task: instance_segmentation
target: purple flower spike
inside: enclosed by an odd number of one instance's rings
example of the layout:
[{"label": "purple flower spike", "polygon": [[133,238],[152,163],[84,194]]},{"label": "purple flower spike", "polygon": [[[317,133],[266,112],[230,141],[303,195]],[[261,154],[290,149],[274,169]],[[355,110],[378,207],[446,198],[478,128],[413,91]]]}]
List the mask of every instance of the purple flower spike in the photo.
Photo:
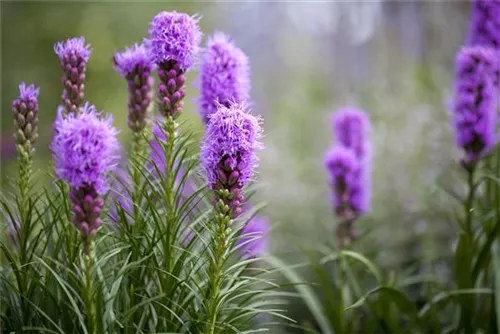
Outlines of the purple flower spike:
[{"label": "purple flower spike", "polygon": [[158,66],[158,74],[160,79],[160,83],[158,89],[158,103],[160,113],[165,117],[170,116],[175,119],[179,116],[183,109],[183,103],[182,101],[186,94],[185,82],[186,82],[185,74],[193,65],[198,52],[202,36],[198,26],[198,18],[182,13],[179,13],[175,12],[162,12],[156,15],[151,23],[149,33],[150,37],[148,43],[153,59]]},{"label": "purple flower spike", "polygon": [[453,117],[456,133],[456,144],[466,152],[465,164],[474,164],[488,153],[496,143],[497,139],[496,134],[497,118],[498,96],[494,84],[495,79],[492,75],[492,64],[496,63],[495,52],[489,48],[475,47],[464,47],[459,51],[456,61],[455,94],[453,110]]},{"label": "purple flower spike", "polygon": [[34,147],[35,141],[38,135],[37,130],[39,106],[38,103],[38,97],[40,89],[33,84],[28,86],[24,83],[19,84],[20,95],[12,104],[12,111],[14,118],[16,130],[15,136],[17,147],[25,153],[30,154],[34,151]]},{"label": "purple flower spike", "polygon": [[477,0],[472,2],[472,15],[469,36],[469,45],[478,45],[492,48],[500,51],[500,0]]},{"label": "purple flower spike", "polygon": [[239,103],[246,101],[250,98],[250,71],[248,58],[241,49],[240,49],[230,40],[228,36],[222,33],[216,33],[209,41],[201,62],[200,76],[201,86],[201,96],[199,102],[199,112],[205,124],[208,122],[209,115],[213,114],[217,109],[216,102],[228,107],[232,101]]},{"label": "purple flower spike", "polygon": [[129,91],[129,99],[128,106],[129,110],[128,117],[128,126],[135,132],[140,132],[146,127],[147,111],[152,98],[152,93],[153,77],[151,76],[154,66],[148,49],[143,44],[139,45],[136,44],[120,53],[115,53],[114,60],[116,69],[123,77],[127,79]]},{"label": "purple flower spike", "polygon": [[78,38],[72,38],[55,44],[54,49],[55,52],[59,57],[64,74],[63,73],[62,80],[64,87],[63,93],[61,99],[66,111],[64,116],[71,113],[78,113],[84,98],[84,83],[86,76],[86,70],[88,61],[92,51],[89,44],[85,45],[85,40],[83,36]]},{"label": "purple flower spike", "polygon": [[211,115],[207,128],[201,151],[201,159],[203,167],[208,177],[209,187],[216,192],[217,198],[229,206],[233,218],[238,216],[241,212],[241,206],[244,200],[242,188],[254,178],[255,170],[258,165],[258,158],[255,152],[263,147],[260,141],[262,131],[259,118],[254,117],[248,113],[245,106],[240,104],[232,104],[229,108],[219,104],[217,112]]},{"label": "purple flower spike", "polygon": [[115,169],[119,161],[119,144],[116,136],[118,132],[112,125],[112,116],[104,117],[98,113],[95,108],[87,103],[79,112],[78,116],[71,114],[64,118],[60,115],[56,121],[57,130],[51,146],[56,164],[56,172],[59,178],[68,182],[72,188],[71,193],[71,199],[73,203],[74,218],[73,222],[80,230],[85,238],[85,253],[89,254],[89,239],[94,236],[102,222],[100,216],[103,204],[102,196],[108,191],[109,185],[108,174]]},{"label": "purple flower spike", "polygon": [[260,216],[255,216],[246,223],[241,232],[241,235],[237,242],[238,245],[240,245],[245,257],[253,258],[258,257],[265,255],[268,251],[268,237],[270,230],[270,223],[267,217]]},{"label": "purple flower spike", "polygon": [[339,143],[354,151],[357,158],[362,160],[370,158],[370,146],[369,135],[371,130],[370,127],[370,120],[368,116],[365,112],[354,107],[344,107],[335,113],[333,117],[333,125]]}]

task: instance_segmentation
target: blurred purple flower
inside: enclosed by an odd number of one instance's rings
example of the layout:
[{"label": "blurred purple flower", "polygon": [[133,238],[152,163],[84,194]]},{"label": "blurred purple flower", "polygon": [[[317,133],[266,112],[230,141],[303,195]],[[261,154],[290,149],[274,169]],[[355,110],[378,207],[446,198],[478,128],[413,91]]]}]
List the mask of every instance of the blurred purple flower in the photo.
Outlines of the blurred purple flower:
[{"label": "blurred purple flower", "polygon": [[[371,144],[370,139],[371,123],[368,115],[363,111],[354,107],[344,107],[335,113],[332,119],[334,128],[338,141],[339,147],[332,150],[327,154],[327,164],[329,159],[344,159],[344,164],[348,164],[349,160],[352,160],[347,154],[344,149],[351,150],[357,166],[354,171],[352,184],[348,185],[348,195],[344,194],[347,198],[350,210],[356,215],[364,214],[370,210],[371,194]],[[338,199],[334,202],[337,213],[339,214],[338,206],[343,205]],[[334,172],[330,169],[330,173]]]},{"label": "blurred purple flower", "polygon": [[152,99],[152,92],[153,78],[151,75],[154,67],[149,50],[143,44],[139,45],[135,45],[126,49],[125,51],[114,54],[115,69],[127,80],[129,91],[129,99],[128,106],[129,110],[128,117],[128,126],[135,132],[140,132],[146,127],[146,121],[147,111]]},{"label": "blurred purple flower", "polygon": [[264,255],[268,252],[268,241],[270,229],[270,223],[267,217],[261,216],[255,216],[246,223],[241,232],[240,237],[235,244],[240,245],[243,255],[250,258],[260,257]]},{"label": "blurred purple flower", "polygon": [[360,171],[361,162],[355,155],[353,151],[342,145],[336,145],[327,151],[325,158],[325,164],[330,176],[330,185],[333,191],[332,198],[334,207],[336,214],[345,219],[354,218],[358,213],[366,212],[366,200],[363,196],[365,193],[362,188],[365,187],[364,181],[361,177]]},{"label": "blurred purple flower", "polygon": [[89,44],[86,45],[84,37],[80,37],[78,38],[72,38],[55,44],[54,49],[60,60],[63,72],[62,80],[64,88],[61,100],[66,110],[63,116],[70,113],[78,113],[84,98],[84,83],[86,76],[87,63],[92,52]]},{"label": "blurred purple flower", "polygon": [[494,76],[492,76],[492,64],[498,64],[496,53],[491,48],[476,47],[463,47],[458,53],[456,58],[455,93],[452,113],[456,134],[456,144],[465,151],[466,156],[464,163],[475,163],[491,150],[497,141],[496,129],[497,125],[497,118],[498,96],[494,84]]},{"label": "blurred purple flower", "polygon": [[150,24],[148,44],[150,48],[153,59],[158,66],[158,74],[160,79],[160,83],[158,87],[158,98],[159,110],[162,115],[177,118],[183,110],[183,103],[182,101],[186,94],[185,81],[185,72],[192,68],[198,53],[202,35],[199,29],[197,17],[192,17],[183,13],[179,13],[175,12],[162,12],[156,15]]},{"label": "blurred purple flower", "polygon": [[472,3],[472,14],[469,33],[469,45],[478,45],[486,47],[490,47],[500,51],[500,0],[474,0]]},{"label": "blurred purple flower", "polygon": [[10,133],[6,133],[0,138],[1,142],[0,146],[1,148],[1,152],[0,159],[4,161],[6,161],[10,160],[14,158],[16,154],[16,146],[14,136]]},{"label": "blurred purple flower", "polygon": [[130,194],[129,190],[133,185],[132,179],[129,174],[125,168],[118,168],[115,173],[115,178],[111,186],[110,194],[114,202],[111,208],[109,213],[112,221],[115,223],[119,222],[121,218],[121,211],[123,210],[126,217],[133,214],[133,203]]},{"label": "blurred purple flower", "polygon": [[242,50],[237,47],[233,41],[225,34],[218,32],[209,39],[201,61],[200,75],[201,87],[201,96],[199,100],[199,112],[205,124],[208,122],[208,116],[216,112],[217,108],[216,102],[229,108],[231,102],[239,103],[249,100],[251,87],[250,80],[250,71],[248,58]]},{"label": "blurred purple flower", "polygon": [[370,130],[370,120],[367,114],[363,111],[354,107],[343,107],[334,114],[332,119],[335,132],[339,143],[348,148],[353,150],[357,158],[362,160],[369,159],[371,154],[370,150],[371,150],[369,138]]},{"label": "blurred purple flower", "polygon": [[[229,108],[219,104],[217,112],[211,115],[206,131],[201,150],[201,160],[203,168],[208,178],[209,187],[216,192],[217,196],[229,206],[233,217],[237,217],[241,212],[241,206],[244,200],[242,188],[254,178],[255,170],[258,165],[258,158],[255,152],[263,147],[260,141],[262,130],[259,117],[255,117],[248,113],[244,104],[232,104]],[[227,190],[229,194],[228,198],[222,195],[222,190]]]}]

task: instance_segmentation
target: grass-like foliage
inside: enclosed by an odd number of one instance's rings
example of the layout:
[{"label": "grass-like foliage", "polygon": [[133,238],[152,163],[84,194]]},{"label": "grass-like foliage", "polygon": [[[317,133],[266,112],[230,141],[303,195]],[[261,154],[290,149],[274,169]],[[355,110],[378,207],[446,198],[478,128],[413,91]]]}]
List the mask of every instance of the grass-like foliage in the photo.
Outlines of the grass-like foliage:
[{"label": "grass-like foliage", "polygon": [[[157,166],[149,157],[149,150],[140,150],[129,159],[128,174],[133,182],[115,181],[121,185],[106,197],[105,222],[96,237],[90,255],[83,254],[81,235],[71,222],[72,214],[69,199],[69,187],[61,180],[47,188],[31,189],[27,207],[23,206],[18,196],[1,199],[3,212],[11,223],[4,226],[6,233],[1,241],[2,253],[1,291],[2,329],[19,332],[31,330],[53,333],[146,333],[157,332],[180,333],[202,333],[209,327],[211,333],[227,333],[257,330],[261,326],[255,320],[256,316],[265,312],[280,314],[273,296],[276,285],[266,279],[267,272],[258,257],[247,258],[241,249],[261,236],[240,234],[244,223],[256,213],[248,212],[233,223],[229,240],[245,239],[242,243],[229,242],[221,263],[218,259],[218,230],[215,223],[212,202],[198,167],[197,146],[189,129],[179,125],[174,141],[163,141],[157,138],[166,160],[166,167]],[[220,288],[215,295],[213,283],[215,277]],[[128,200],[132,205],[122,205]]]}]

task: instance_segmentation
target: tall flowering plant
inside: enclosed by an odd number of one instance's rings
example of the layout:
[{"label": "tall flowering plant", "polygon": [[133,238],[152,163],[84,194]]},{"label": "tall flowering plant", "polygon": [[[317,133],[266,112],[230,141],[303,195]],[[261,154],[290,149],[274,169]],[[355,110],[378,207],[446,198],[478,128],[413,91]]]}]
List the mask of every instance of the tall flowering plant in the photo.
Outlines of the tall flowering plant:
[{"label": "tall flowering plant", "polygon": [[338,142],[325,155],[325,166],[330,176],[330,184],[332,188],[332,195],[334,210],[340,220],[337,230],[338,243],[341,249],[350,243],[356,238],[356,234],[352,226],[354,221],[360,216],[368,212],[370,207],[371,193],[371,151],[369,139],[370,122],[366,113],[356,108],[346,107],[335,113],[332,121]]},{"label": "tall flowering plant", "polygon": [[[222,34],[209,43],[217,43],[234,55],[227,58],[225,51],[220,54],[226,65],[212,67],[210,73],[231,91],[226,95],[205,85],[203,90],[204,101],[212,106],[222,102],[217,111],[211,110],[200,157],[192,131],[178,122],[186,93],[186,73],[195,68],[202,36],[198,17],[175,12],[160,12],[151,22],[147,39],[113,55],[113,66],[128,84],[128,103],[124,103],[124,112],[114,115],[125,120],[133,136],[132,153],[127,155],[118,140],[112,117],[85,101],[85,80],[92,50],[83,37],[58,42],[53,49],[61,62],[63,91],[54,126],[54,136],[50,146],[54,163],[53,181],[42,189],[34,190],[32,159],[37,135],[39,87],[20,84],[20,96],[11,104],[16,128],[15,138],[19,155],[19,190],[14,201],[17,206],[1,198],[2,209],[15,233],[1,239],[1,248],[7,262],[0,272],[1,327],[9,332],[33,330],[61,333],[134,333],[138,332],[211,333],[243,332],[256,328],[254,317],[267,311],[278,314],[271,306],[275,301],[271,287],[263,276],[267,270],[263,267],[256,273],[251,265],[267,252],[269,222],[260,216],[250,217],[250,212],[242,213],[246,200],[245,189],[253,179],[258,162],[256,151],[262,148],[260,118],[252,116],[243,104],[229,104],[228,100],[241,102],[248,97],[249,81],[246,57]],[[242,76],[232,81],[223,81],[234,64],[233,72]],[[156,69],[160,80],[154,88],[153,76]],[[153,115],[154,103],[160,115]]]}]

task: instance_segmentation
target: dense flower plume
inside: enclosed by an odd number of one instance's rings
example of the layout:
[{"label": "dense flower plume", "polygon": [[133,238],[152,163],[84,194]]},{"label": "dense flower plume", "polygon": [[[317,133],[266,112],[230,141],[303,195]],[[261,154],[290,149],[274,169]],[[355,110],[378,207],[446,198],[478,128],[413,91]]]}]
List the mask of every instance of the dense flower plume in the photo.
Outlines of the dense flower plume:
[{"label": "dense flower plume", "polygon": [[202,34],[199,28],[198,23],[199,19],[195,16],[190,16],[184,13],[168,12],[163,11],[156,15],[150,24],[149,35],[149,43],[154,61],[158,64],[173,61],[178,64],[180,70],[186,72],[193,66],[199,50],[199,45],[201,42]]},{"label": "dense flower plume", "polygon": [[128,112],[128,124],[131,129],[136,132],[140,132],[145,128],[147,119],[147,111],[152,99],[152,89],[153,81],[152,72],[155,68],[149,51],[144,44],[140,45],[136,44],[128,48],[125,51],[114,54],[114,58],[115,68],[123,77],[127,79],[129,92]]},{"label": "dense flower plume", "polygon": [[55,44],[54,49],[55,53],[59,56],[60,61],[63,72],[62,81],[64,88],[62,96],[62,103],[66,109],[65,114],[70,113],[77,113],[84,99],[84,83],[86,76],[86,68],[92,51],[89,44],[86,45],[84,37],[77,38],[72,38]]},{"label": "dense flower plume", "polygon": [[37,130],[39,106],[38,103],[38,97],[40,90],[39,88],[32,84],[27,86],[24,82],[19,85],[20,95],[12,104],[12,110],[16,129],[15,136],[17,145],[25,150],[26,153],[31,153],[34,148],[35,141],[38,135]]},{"label": "dense flower plume", "polygon": [[242,188],[253,179],[258,162],[256,151],[262,148],[260,140],[262,130],[260,124],[260,119],[249,114],[243,104],[233,104],[229,107],[219,105],[217,112],[211,115],[202,146],[201,158],[203,167],[208,177],[209,187],[216,191],[224,189],[229,191],[231,199],[224,199],[232,210],[233,216],[237,216],[242,212],[240,207],[243,202]]},{"label": "dense flower plume", "polygon": [[492,74],[492,64],[497,64],[496,53],[491,49],[479,47],[464,47],[458,52],[456,60],[455,97],[453,108],[453,119],[455,127],[457,145],[464,150],[466,155],[465,163],[475,163],[491,150],[497,140],[496,130],[497,126],[497,118],[498,96],[494,84],[495,78]]},{"label": "dense flower plume", "polygon": [[87,104],[80,111],[80,116],[69,115],[67,118],[59,117],[56,122],[56,133],[51,146],[56,164],[56,171],[59,178],[65,180],[74,188],[80,188],[90,186],[94,188],[98,194],[104,194],[108,189],[108,173],[114,170],[119,161],[119,144],[116,137],[118,132],[112,125],[113,120],[111,116],[104,116],[98,113],[95,107]]},{"label": "dense flower plume", "polygon": [[210,115],[217,111],[217,102],[227,107],[233,102],[240,103],[244,101],[248,101],[250,97],[250,71],[248,58],[242,50],[237,47],[233,41],[225,34],[219,32],[209,39],[201,61],[200,75],[201,87],[201,96],[199,100],[199,112],[204,122],[207,123]]},{"label": "dense flower plume", "polygon": [[472,2],[472,16],[469,34],[469,45],[479,45],[496,49],[500,51],[500,0],[477,0]]}]

